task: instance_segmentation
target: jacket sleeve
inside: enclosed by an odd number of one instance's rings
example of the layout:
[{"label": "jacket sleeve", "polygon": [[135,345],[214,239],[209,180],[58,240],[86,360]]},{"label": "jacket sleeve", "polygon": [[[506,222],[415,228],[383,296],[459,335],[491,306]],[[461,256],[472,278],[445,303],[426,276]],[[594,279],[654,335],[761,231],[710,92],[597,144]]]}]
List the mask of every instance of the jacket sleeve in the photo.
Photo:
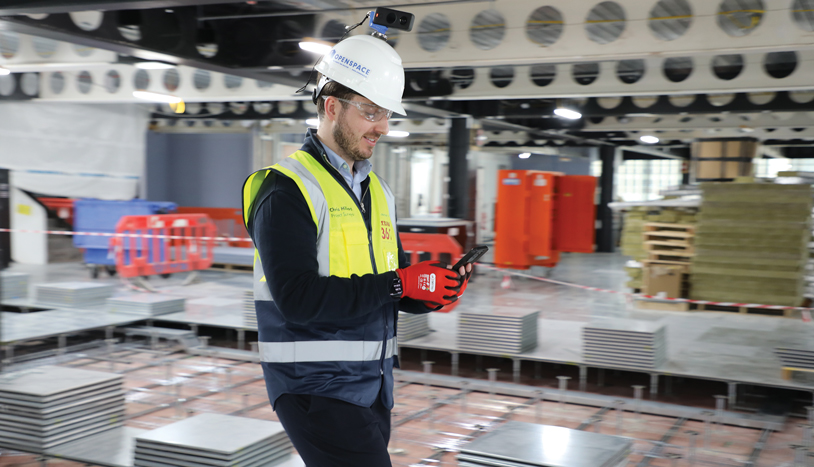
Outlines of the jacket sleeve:
[{"label": "jacket sleeve", "polygon": [[276,305],[287,321],[302,325],[314,322],[327,322],[353,319],[375,311],[380,311],[385,304],[393,304],[397,301],[390,296],[390,286],[397,273],[391,272],[343,278],[333,276],[323,277],[318,274],[317,243],[317,228],[312,219],[307,203],[294,181],[282,175],[274,173],[269,175],[264,183],[270,185],[261,190],[265,198],[260,200],[250,220],[249,229],[261,260],[267,283]]}]

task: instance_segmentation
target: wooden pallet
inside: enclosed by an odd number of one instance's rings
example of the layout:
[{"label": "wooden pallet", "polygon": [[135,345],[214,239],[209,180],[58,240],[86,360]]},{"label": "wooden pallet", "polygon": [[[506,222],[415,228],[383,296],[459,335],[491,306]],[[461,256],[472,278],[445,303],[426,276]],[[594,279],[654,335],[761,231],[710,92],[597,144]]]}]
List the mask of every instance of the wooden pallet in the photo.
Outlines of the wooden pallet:
[{"label": "wooden pallet", "polygon": [[794,310],[779,310],[759,308],[712,305],[707,305],[683,302],[674,302],[655,299],[635,298],[636,308],[643,309],[666,311],[710,312],[717,312],[747,314],[754,314],[768,316],[785,317],[790,318],[794,317]]},{"label": "wooden pallet", "polygon": [[650,262],[659,262],[663,264],[688,265],[695,252],[693,244],[696,226],[687,224],[656,223],[652,222],[644,224],[643,243]]},{"label": "wooden pallet", "polygon": [[696,225],[692,224],[677,224],[669,223],[649,222],[644,224],[643,230],[645,235],[650,235],[666,237],[681,238],[690,238],[695,236]]},{"label": "wooden pallet", "polygon": [[210,269],[215,270],[237,272],[253,272],[253,266],[251,265],[238,264],[218,263],[213,263]]}]

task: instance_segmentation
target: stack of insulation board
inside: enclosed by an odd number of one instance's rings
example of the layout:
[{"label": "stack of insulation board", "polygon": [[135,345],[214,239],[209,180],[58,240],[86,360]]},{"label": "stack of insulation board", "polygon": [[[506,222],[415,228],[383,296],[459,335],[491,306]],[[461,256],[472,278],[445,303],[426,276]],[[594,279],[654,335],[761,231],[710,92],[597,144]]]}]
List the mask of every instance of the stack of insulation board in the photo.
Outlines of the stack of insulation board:
[{"label": "stack of insulation board", "polygon": [[618,319],[585,326],[582,331],[583,345],[583,359],[586,363],[616,367],[643,369],[656,369],[662,366],[667,359],[665,327],[661,324],[641,321]]},{"label": "stack of insulation board", "polygon": [[109,311],[116,313],[134,314],[144,316],[154,316],[184,311],[185,307],[185,298],[159,294],[143,293],[111,298],[107,300]]},{"label": "stack of insulation board", "polygon": [[151,431],[137,436],[134,466],[141,467],[210,466],[215,467],[254,466],[272,466],[282,463],[291,457],[292,445],[281,424],[277,422],[218,414],[204,413]]},{"label": "stack of insulation board", "polygon": [[556,426],[542,425],[514,421],[510,421],[462,446],[457,457],[458,465],[464,467],[480,467],[484,466],[507,467],[614,467],[626,465],[633,443],[631,439]]},{"label": "stack of insulation board", "polygon": [[458,334],[458,347],[463,350],[509,354],[517,354],[531,350],[537,346],[537,323],[539,311],[535,310],[512,307],[494,307],[488,310],[477,310],[461,311],[459,315]]},{"label": "stack of insulation board", "polygon": [[46,449],[123,425],[125,410],[122,376],[90,370],[52,366],[44,366],[0,375],[0,430],[0,447],[27,452],[41,453]]},{"label": "stack of insulation board", "polygon": [[2,300],[17,299],[26,298],[28,294],[28,282],[29,274],[16,272],[3,271],[0,275],[0,291],[2,294]]},{"label": "stack of insulation board", "polygon": [[253,290],[249,289],[244,291],[243,298],[243,323],[245,327],[253,329],[258,329]]},{"label": "stack of insulation board", "polygon": [[[635,260],[640,260],[646,258],[642,234],[648,216],[645,208],[641,207],[635,207],[625,213],[622,234],[620,243],[622,254],[630,257]],[[630,288],[641,288],[640,279],[639,284],[635,286],[628,284]]]},{"label": "stack of insulation board", "polygon": [[399,312],[398,317],[397,329],[399,342],[403,342],[412,339],[422,337],[430,333],[429,322],[429,314],[414,314],[402,312]]},{"label": "stack of insulation board", "polygon": [[65,282],[61,283],[41,284],[35,286],[37,303],[68,307],[74,307],[91,306],[103,304],[107,298],[112,296],[114,289],[113,285],[90,282]]},{"label": "stack of insulation board", "polygon": [[811,235],[812,185],[791,185],[760,183],[702,183],[703,198],[695,240],[695,253],[691,265],[691,285],[690,298],[700,300],[794,306],[801,305],[805,289],[804,276],[809,253],[808,245]]}]

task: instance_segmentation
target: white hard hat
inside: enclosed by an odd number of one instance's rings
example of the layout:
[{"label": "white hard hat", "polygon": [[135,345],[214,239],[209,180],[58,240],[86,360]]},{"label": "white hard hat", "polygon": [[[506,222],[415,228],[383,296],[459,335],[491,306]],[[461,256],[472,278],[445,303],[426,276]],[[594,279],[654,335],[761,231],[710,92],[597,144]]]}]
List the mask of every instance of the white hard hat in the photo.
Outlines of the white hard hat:
[{"label": "white hard hat", "polygon": [[[406,116],[401,100],[405,82],[404,71],[401,58],[395,50],[383,40],[367,35],[359,35],[350,37],[336,44],[329,53],[322,58],[315,68],[322,75],[347,87],[372,101],[376,104],[395,113]],[[319,94],[326,81],[322,79],[318,84],[315,95]]]}]

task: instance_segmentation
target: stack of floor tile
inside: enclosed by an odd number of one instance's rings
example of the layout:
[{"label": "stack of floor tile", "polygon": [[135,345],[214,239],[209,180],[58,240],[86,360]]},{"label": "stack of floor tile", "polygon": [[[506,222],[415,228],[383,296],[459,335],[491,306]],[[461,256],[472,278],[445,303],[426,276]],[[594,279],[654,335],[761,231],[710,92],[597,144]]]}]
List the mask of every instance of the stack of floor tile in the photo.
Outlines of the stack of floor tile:
[{"label": "stack of floor tile", "polygon": [[0,290],[3,300],[27,298],[28,293],[28,282],[29,274],[16,272],[3,271],[0,275]]},{"label": "stack of floor tile", "polygon": [[59,306],[70,307],[90,306],[104,304],[105,300],[113,295],[114,288],[112,285],[89,282],[65,282],[61,283],[56,283],[36,285],[36,299],[39,303]]},{"label": "stack of floor tile", "polygon": [[215,247],[213,250],[213,262],[219,264],[224,264],[248,266],[252,266],[254,262],[254,248],[232,247]]},{"label": "stack of floor tile", "polygon": [[154,316],[177,312],[184,311],[185,307],[185,298],[181,297],[158,294],[147,294],[145,293],[119,297],[109,298],[107,302],[110,311],[116,313],[134,314],[144,316]]},{"label": "stack of floor tile", "polygon": [[134,466],[139,467],[210,466],[215,467],[249,466],[271,466],[283,462],[291,456],[292,445],[281,424],[277,422],[217,414],[206,414],[198,415],[151,431],[137,436],[136,441]]},{"label": "stack of floor tile", "polygon": [[252,328],[256,329],[258,327],[254,299],[254,295],[252,290],[245,290],[243,296],[243,320],[244,326],[248,328]]},{"label": "stack of floor tile", "polygon": [[28,452],[40,453],[49,448],[123,425],[125,412],[122,376],[89,370],[51,366],[0,375],[0,404],[3,408],[0,412],[0,447]]},{"label": "stack of floor tile", "polygon": [[531,309],[500,307],[495,307],[489,310],[479,311],[480,310],[461,311],[459,315],[458,332],[458,347],[463,350],[471,350],[481,352],[490,352],[504,354],[516,354],[528,351],[537,346],[537,329],[538,311]]},{"label": "stack of floor tile", "polygon": [[492,466],[499,467],[574,467],[578,466],[593,467],[614,467],[625,464],[632,448],[632,440],[625,438],[561,427],[510,421],[505,424],[461,447],[460,453],[457,457],[459,466],[472,467]]},{"label": "stack of floor tile", "polygon": [[775,348],[775,352],[781,361],[782,366],[803,369],[814,370],[814,347],[809,345],[801,344],[795,345],[791,344],[787,346]]},{"label": "stack of floor tile", "polygon": [[593,325],[587,325],[582,329],[583,347],[583,359],[585,363],[617,367],[643,369],[655,369],[661,367],[665,362],[667,356],[665,330],[663,325],[655,323],[631,320],[612,320]]},{"label": "stack of floor tile", "polygon": [[399,312],[397,326],[399,342],[403,342],[412,339],[422,337],[430,333],[429,322],[429,314],[414,314],[402,312]]},{"label": "stack of floor tile", "polygon": [[703,200],[695,240],[695,251],[690,270],[691,289],[690,298],[701,300],[793,306],[801,305],[805,289],[805,267],[809,257],[810,223],[812,208],[812,185],[788,185],[761,183],[703,183]]}]

